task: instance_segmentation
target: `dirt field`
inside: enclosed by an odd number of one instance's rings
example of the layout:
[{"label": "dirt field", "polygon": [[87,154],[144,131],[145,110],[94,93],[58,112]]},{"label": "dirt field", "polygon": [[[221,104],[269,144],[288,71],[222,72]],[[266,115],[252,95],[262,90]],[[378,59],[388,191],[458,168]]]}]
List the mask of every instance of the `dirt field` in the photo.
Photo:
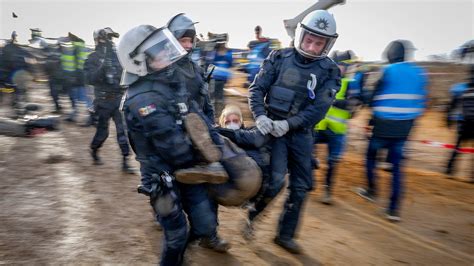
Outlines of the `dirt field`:
[{"label": "dirt field", "polygon": [[[456,179],[449,179],[441,172],[451,150],[424,145],[418,140],[432,140],[447,143],[453,143],[455,131],[445,129],[442,114],[432,111],[425,115],[419,123],[408,146],[409,154],[404,172],[406,192],[402,212],[402,222],[395,224],[385,221],[381,215],[382,209],[386,204],[390,175],[380,169],[381,202],[374,204],[368,203],[352,192],[354,188],[365,184],[364,170],[364,156],[366,141],[363,128],[368,114],[364,110],[353,120],[346,154],[337,172],[335,190],[335,205],[327,206],[320,203],[321,193],[320,186],[312,193],[306,204],[298,239],[305,249],[305,255],[291,255],[274,244],[272,240],[284,198],[281,194],[258,223],[256,240],[248,243],[239,235],[245,211],[235,208],[220,207],[220,235],[231,242],[232,248],[228,254],[219,254],[194,245],[190,247],[185,256],[186,265],[397,265],[405,264],[420,265],[474,265],[474,185],[463,181],[467,180],[474,155],[461,154]],[[140,176],[122,174],[120,170],[121,159],[113,127],[108,140],[101,151],[105,164],[101,166],[93,166],[88,150],[89,144],[95,132],[93,128],[85,128],[63,123],[61,131],[47,133],[31,138],[15,138],[0,136],[0,264],[119,264],[148,265],[157,263],[161,248],[161,232],[155,227],[146,197],[134,192]],[[247,99],[233,94],[246,94],[244,89],[227,90],[228,100],[244,107]],[[35,101],[51,104],[43,85],[33,93]],[[325,161],[325,146],[319,146],[320,160]],[[320,184],[324,171],[324,165],[315,175]],[[67,105],[67,100],[63,97],[63,105]],[[246,121],[250,117],[246,111]]]}]

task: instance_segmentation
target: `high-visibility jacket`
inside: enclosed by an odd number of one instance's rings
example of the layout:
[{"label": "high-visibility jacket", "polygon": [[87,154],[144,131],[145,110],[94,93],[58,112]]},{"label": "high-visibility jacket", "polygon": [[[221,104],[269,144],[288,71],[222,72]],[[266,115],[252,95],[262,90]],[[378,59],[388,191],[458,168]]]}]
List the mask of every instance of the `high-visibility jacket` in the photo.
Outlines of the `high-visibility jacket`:
[{"label": "high-visibility jacket", "polygon": [[[315,128],[317,130],[324,130],[329,129],[337,134],[346,134],[347,130],[347,120],[351,118],[351,114],[349,111],[335,107],[336,106],[331,106],[327,113],[325,118],[318,123]],[[348,85],[352,80],[347,78],[341,78],[341,88],[336,95],[336,100],[345,100],[346,96]]]}]

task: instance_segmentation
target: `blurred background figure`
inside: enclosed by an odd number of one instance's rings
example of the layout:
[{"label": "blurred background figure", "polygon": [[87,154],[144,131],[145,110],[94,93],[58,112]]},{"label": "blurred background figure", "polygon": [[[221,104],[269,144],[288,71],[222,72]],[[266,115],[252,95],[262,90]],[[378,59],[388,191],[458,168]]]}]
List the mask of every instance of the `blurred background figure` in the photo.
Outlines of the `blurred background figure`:
[{"label": "blurred background figure", "polygon": [[335,169],[344,152],[346,141],[346,136],[348,132],[348,121],[352,116],[356,108],[361,103],[360,98],[360,91],[349,87],[353,80],[346,77],[348,69],[355,60],[355,54],[350,51],[334,51],[331,57],[337,64],[341,72],[341,87],[333,104],[328,111],[325,118],[318,123],[314,128],[315,143],[324,143],[328,145],[327,168],[324,189],[324,195],[322,201],[325,204],[331,204],[332,200],[333,178],[335,173]]},{"label": "blurred background figure", "polygon": [[[257,25],[254,30],[255,34],[255,40],[250,41],[247,46],[248,46],[249,49],[253,49],[253,47],[261,43],[265,43],[269,41],[269,39],[265,37],[262,36],[262,28],[258,25]],[[269,51],[267,54],[268,55]]]},{"label": "blurred background figure", "polygon": [[[233,57],[231,49],[227,48],[228,36],[227,34],[214,35],[214,39],[216,39],[216,43],[215,48],[212,54],[208,57],[208,61],[216,67],[212,73],[210,87],[211,94],[211,98],[214,104],[214,109],[216,115],[221,113],[223,109],[225,104],[224,93],[224,88],[227,82],[232,76],[231,68],[233,65]],[[213,37],[210,32],[210,39]]]},{"label": "blurred background figure", "polygon": [[63,76],[63,82],[62,80],[63,89],[68,93],[71,103],[72,111],[65,120],[69,122],[76,122],[76,118],[78,114],[78,108],[77,104],[79,100],[79,96],[84,87],[84,63],[87,57],[84,40],[83,40],[71,33],[69,33],[67,38],[62,38],[60,43],[61,51],[61,57],[60,57]]},{"label": "blurred background figure", "polygon": [[[455,84],[450,90],[451,96],[451,101],[447,111],[447,123],[448,127],[455,123],[457,124],[457,137],[455,147],[448,162],[446,169],[446,174],[450,175],[454,174],[456,157],[458,156],[460,145],[471,141],[471,147],[474,140],[474,40],[461,47],[460,57],[461,61],[469,64],[469,70],[467,82]],[[470,182],[474,182],[474,161],[471,164],[471,175]]]},{"label": "blurred background figure", "polygon": [[275,49],[280,48],[280,43],[278,40],[265,37],[262,36],[262,28],[259,26],[255,26],[255,40],[250,41],[247,46],[249,50],[247,57],[248,63],[245,65],[244,70],[248,75],[247,77],[247,81],[244,85],[244,87],[248,87],[253,80],[258,72],[263,61],[268,55],[271,51]]},{"label": "blurred background figure", "polygon": [[10,89],[13,91],[13,95],[11,103],[15,118],[21,117],[25,112],[24,107],[28,100],[27,90],[33,80],[33,77],[31,73],[31,66],[30,64],[32,56],[25,46],[23,46],[17,43],[17,35],[16,31],[13,31],[10,39],[2,49],[0,61],[0,79],[5,87]]},{"label": "blurred background figure", "polygon": [[382,71],[382,75],[376,86],[370,102],[373,112],[373,116],[369,124],[373,127],[366,156],[366,168],[368,185],[367,189],[359,188],[357,192],[361,197],[374,202],[377,196],[376,173],[377,152],[384,148],[388,149],[388,159],[392,165],[392,190],[389,205],[386,210],[386,218],[390,221],[400,221],[400,205],[403,189],[403,177],[400,169],[404,155],[404,147],[415,121],[425,111],[427,92],[426,88],[427,82],[425,70],[409,60],[413,60],[414,46],[410,41],[402,40],[391,41],[385,50],[383,55],[389,63]]}]

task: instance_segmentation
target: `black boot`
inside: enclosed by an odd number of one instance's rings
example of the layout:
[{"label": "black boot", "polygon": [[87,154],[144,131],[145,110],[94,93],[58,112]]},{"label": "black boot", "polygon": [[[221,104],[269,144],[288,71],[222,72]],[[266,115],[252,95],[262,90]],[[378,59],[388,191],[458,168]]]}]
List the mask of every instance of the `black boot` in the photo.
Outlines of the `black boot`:
[{"label": "black boot", "polygon": [[91,155],[93,159],[93,164],[96,165],[102,165],[103,163],[98,154],[98,149],[91,149]]},{"label": "black boot", "polygon": [[130,174],[134,174],[135,172],[135,170],[128,165],[128,161],[127,156],[123,156],[122,171],[125,173]]}]

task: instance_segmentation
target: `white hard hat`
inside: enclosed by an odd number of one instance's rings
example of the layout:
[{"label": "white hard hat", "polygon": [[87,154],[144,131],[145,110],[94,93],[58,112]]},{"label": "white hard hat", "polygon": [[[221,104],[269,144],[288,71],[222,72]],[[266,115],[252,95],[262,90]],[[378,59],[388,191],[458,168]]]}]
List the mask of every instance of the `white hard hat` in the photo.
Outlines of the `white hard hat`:
[{"label": "white hard hat", "polygon": [[[332,14],[325,10],[317,10],[312,12],[305,16],[301,23],[298,24],[295,32],[295,36],[294,45],[296,50],[303,56],[312,59],[316,59],[321,58],[327,56],[329,52],[334,44],[338,36],[336,29],[336,22]],[[325,46],[322,50],[320,54],[316,55],[303,50],[301,46],[304,38],[306,34],[308,34],[327,39]]]}]

